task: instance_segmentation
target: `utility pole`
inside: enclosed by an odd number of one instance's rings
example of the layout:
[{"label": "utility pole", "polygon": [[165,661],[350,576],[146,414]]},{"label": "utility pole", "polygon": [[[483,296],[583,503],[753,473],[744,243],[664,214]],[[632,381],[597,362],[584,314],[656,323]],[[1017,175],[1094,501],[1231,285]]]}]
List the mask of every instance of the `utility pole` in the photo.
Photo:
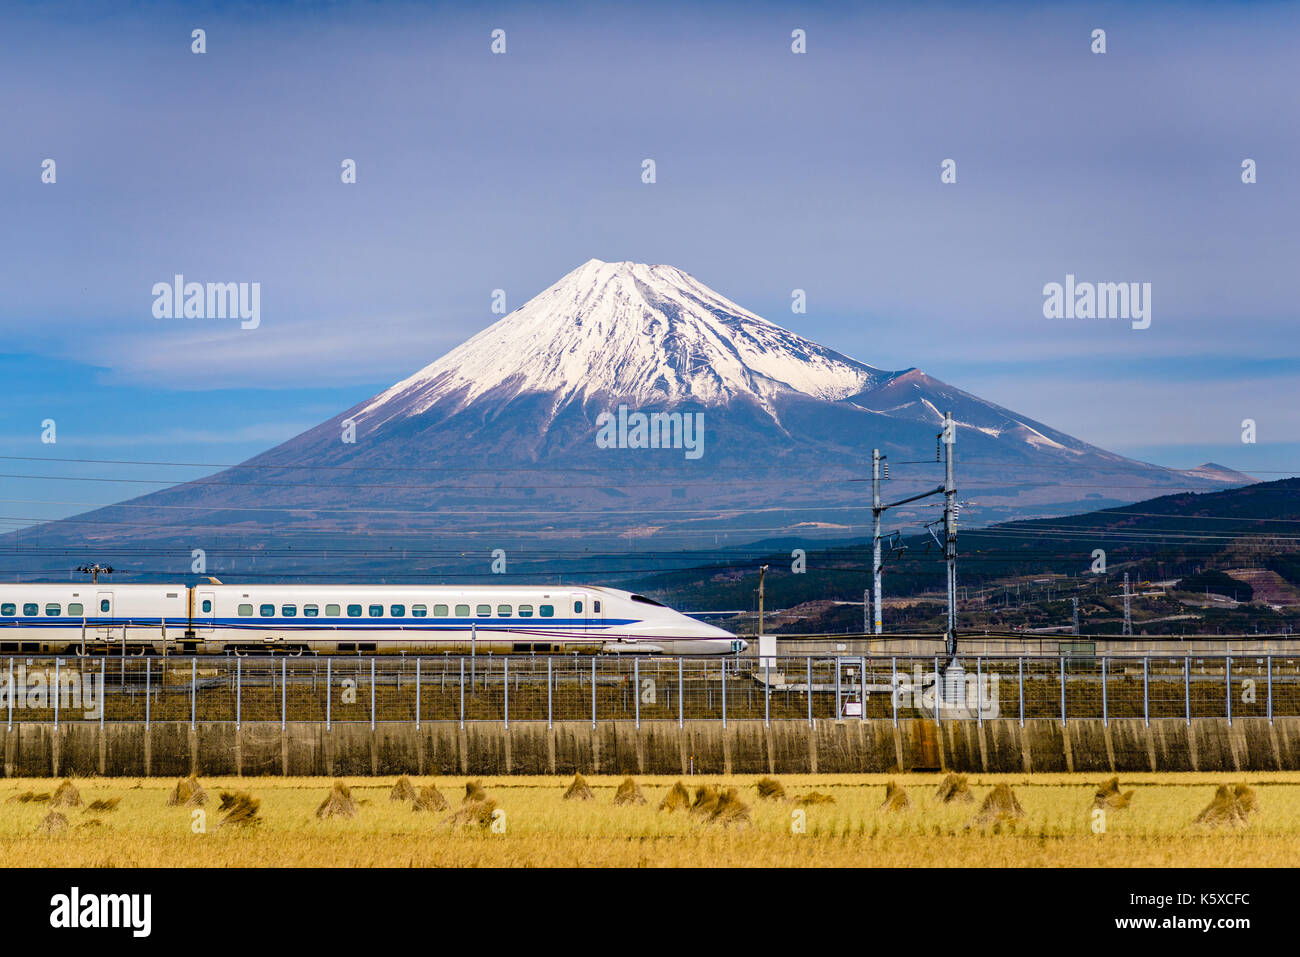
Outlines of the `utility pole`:
[{"label": "utility pole", "polygon": [[1075,597],[1072,600],[1073,607],[1072,624],[1072,634],[1077,637],[1080,633],[1079,628],[1078,599],[1079,598]]},{"label": "utility pole", "polygon": [[957,594],[956,587],[956,559],[957,513],[954,452],[955,448],[955,426],[950,412],[946,412],[944,420],[944,428],[941,436],[945,451],[944,517],[945,531],[945,555],[947,567],[948,604],[947,653],[951,659],[956,653],[956,624],[957,620],[956,607]]},{"label": "utility pole", "polygon": [[776,643],[775,636],[764,636],[764,627],[765,576],[769,566],[764,564],[759,570],[758,607],[758,623],[759,667],[770,669],[776,664]]},{"label": "utility pole", "polygon": [[873,602],[873,625],[872,632],[879,636],[882,632],[882,604],[881,589],[882,567],[881,542],[881,517],[882,513],[880,489],[880,475],[881,457],[879,449],[873,449],[872,456],[873,472],[872,476],[873,484],[873,584],[872,588]]},{"label": "utility pole", "polygon": [[1131,611],[1130,586],[1129,581],[1129,574],[1125,571],[1123,579],[1123,609],[1124,613],[1123,628],[1123,636],[1132,636]]}]

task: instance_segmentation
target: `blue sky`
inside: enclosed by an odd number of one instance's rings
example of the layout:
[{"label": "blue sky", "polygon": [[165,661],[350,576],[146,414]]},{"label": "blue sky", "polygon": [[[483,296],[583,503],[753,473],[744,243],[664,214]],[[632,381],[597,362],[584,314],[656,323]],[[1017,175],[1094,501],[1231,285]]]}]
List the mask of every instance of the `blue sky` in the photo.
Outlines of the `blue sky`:
[{"label": "blue sky", "polygon": [[[7,5],[0,14],[0,399],[1,525],[80,511],[154,486],[65,480],[70,477],[182,479],[203,471],[43,462],[51,457],[236,463],[408,375],[492,321],[490,291],[504,287],[512,309],[590,257],[673,263],[751,310],[882,369],[915,367],[1105,448],[1180,468],[1210,459],[1269,478],[1300,472],[1296,271],[1300,86],[1295,68],[1298,5],[823,5],[357,5]],[[1082,279],[1152,283],[1153,324],[1044,319],[1041,287],[1070,273]],[[151,286],[180,272],[193,280],[261,282],[262,324],[153,318]],[[808,314],[790,313],[792,289],[807,290]],[[506,29],[507,54],[489,53],[492,29]],[[207,30],[207,54],[189,52],[193,28]],[[357,160],[358,183],[340,183],[342,159]],[[1242,419],[1257,420],[1258,443],[1240,443]],[[790,53],[792,29],[807,30],[807,54]],[[1244,157],[1256,159],[1259,182],[1240,183]],[[40,443],[43,419],[56,419],[57,445]],[[57,161],[57,184],[39,182],[43,159]],[[1095,27],[1107,30],[1105,55],[1088,50]],[[940,184],[940,163],[956,160],[957,183]],[[658,182],[641,183],[642,159],[656,160]]]}]

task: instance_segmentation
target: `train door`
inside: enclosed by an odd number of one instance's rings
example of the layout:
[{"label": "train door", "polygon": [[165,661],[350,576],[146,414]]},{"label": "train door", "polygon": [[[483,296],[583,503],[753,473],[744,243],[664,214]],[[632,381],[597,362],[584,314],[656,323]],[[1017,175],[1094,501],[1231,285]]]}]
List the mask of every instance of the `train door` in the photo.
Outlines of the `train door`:
[{"label": "train door", "polygon": [[581,592],[574,592],[571,597],[572,605],[571,610],[574,630],[585,632],[587,628],[587,622],[590,611],[588,594]]},{"label": "train door", "polygon": [[205,634],[210,633],[213,627],[215,614],[215,593],[210,591],[197,591],[195,597],[195,604],[193,613],[195,626],[198,631]]},{"label": "train door", "polygon": [[94,608],[94,614],[98,621],[99,638],[103,640],[111,640],[113,631],[112,622],[115,610],[114,595],[112,591],[101,591],[96,593],[96,602]]}]

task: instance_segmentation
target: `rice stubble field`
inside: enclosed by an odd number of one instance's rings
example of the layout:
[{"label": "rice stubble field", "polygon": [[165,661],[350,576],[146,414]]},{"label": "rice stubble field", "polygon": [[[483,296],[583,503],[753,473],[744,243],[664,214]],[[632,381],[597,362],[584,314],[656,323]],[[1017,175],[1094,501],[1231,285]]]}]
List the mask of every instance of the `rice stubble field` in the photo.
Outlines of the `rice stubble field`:
[{"label": "rice stubble field", "polygon": [[942,776],[937,774],[638,777],[630,785],[624,776],[441,778],[213,778],[181,783],[173,779],[7,779],[0,783],[0,859],[14,867],[162,867],[755,866],[1290,867],[1300,856],[1300,772],[1240,774],[1175,773],[1123,776],[1068,774]]}]

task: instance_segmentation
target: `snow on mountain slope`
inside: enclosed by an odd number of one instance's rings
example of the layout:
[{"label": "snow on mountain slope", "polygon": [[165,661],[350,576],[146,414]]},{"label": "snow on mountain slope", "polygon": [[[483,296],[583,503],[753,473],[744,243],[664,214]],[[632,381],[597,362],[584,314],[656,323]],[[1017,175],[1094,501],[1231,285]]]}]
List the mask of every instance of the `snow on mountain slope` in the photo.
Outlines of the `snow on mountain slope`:
[{"label": "snow on mountain slope", "polygon": [[374,398],[357,413],[377,426],[394,417],[418,415],[442,400],[453,397],[462,407],[489,393],[506,399],[530,392],[555,394],[554,408],[603,393],[640,403],[693,401],[717,406],[746,395],[770,411],[773,397],[795,393],[826,400],[841,400],[887,380],[888,374],[798,336],[726,299],[676,267],[591,259],[499,321],[424,368]]}]

